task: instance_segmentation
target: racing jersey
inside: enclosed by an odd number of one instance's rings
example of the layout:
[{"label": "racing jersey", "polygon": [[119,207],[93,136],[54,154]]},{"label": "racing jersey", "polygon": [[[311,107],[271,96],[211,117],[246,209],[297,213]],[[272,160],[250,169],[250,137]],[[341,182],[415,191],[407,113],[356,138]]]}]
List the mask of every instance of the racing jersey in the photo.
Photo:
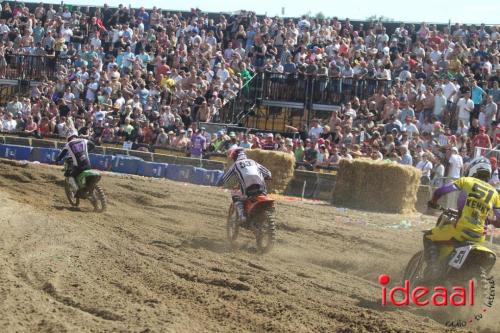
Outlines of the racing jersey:
[{"label": "racing jersey", "polygon": [[95,146],[91,141],[84,139],[74,139],[73,141],[67,142],[57,158],[58,161],[62,159],[67,153],[71,157],[74,167],[82,168],[89,167],[90,169],[90,162],[88,153],[89,147],[91,151]]},{"label": "racing jersey", "polygon": [[500,196],[494,187],[485,182],[473,177],[461,177],[453,182],[443,186],[437,190],[434,195],[436,200],[443,195],[453,191],[462,190],[458,200],[458,208],[460,212],[460,216],[456,226],[457,229],[469,231],[475,234],[483,235],[486,221],[494,209],[500,208]]},{"label": "racing jersey", "polygon": [[457,224],[457,227],[462,227],[481,234],[484,232],[484,225],[487,218],[495,207],[500,207],[500,197],[497,192],[496,189],[489,184],[476,178],[470,177],[463,177],[454,181],[454,185],[456,186],[467,194],[460,218]]},{"label": "racing jersey", "polygon": [[271,178],[271,173],[268,169],[261,165],[250,159],[244,158],[239,158],[235,162],[228,170],[224,175],[221,182],[224,184],[234,175],[236,174],[237,176],[243,193],[246,194],[246,189],[253,185],[257,185],[261,188],[265,190],[266,188],[265,178]]}]

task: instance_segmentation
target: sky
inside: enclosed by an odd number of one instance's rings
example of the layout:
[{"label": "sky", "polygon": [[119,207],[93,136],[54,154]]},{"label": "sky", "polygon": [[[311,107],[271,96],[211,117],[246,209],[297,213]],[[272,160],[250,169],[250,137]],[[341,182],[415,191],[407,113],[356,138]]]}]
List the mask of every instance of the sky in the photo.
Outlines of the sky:
[{"label": "sky", "polygon": [[[282,8],[284,7],[284,16],[299,16],[308,12],[313,16],[320,12],[329,17],[337,16],[340,20],[348,17],[352,20],[358,19],[363,20],[373,15],[388,17],[396,21],[446,23],[450,20],[453,22],[470,23],[500,24],[500,0],[481,0],[477,1],[465,0],[426,0],[408,1],[402,0],[398,1],[380,0],[349,0],[343,1],[321,0],[312,1],[302,0],[252,0],[248,1],[208,0],[183,0],[171,2],[167,1],[143,0],[131,3],[133,7],[143,6],[149,8],[156,6],[163,9],[188,10],[193,7],[199,7],[202,11],[215,12],[232,12],[242,9],[251,10],[259,14],[275,15],[282,16]],[[128,6],[130,0],[66,0],[67,4],[90,5],[101,5],[105,2],[112,7],[121,4]],[[61,3],[57,1],[44,1],[46,2]]]}]

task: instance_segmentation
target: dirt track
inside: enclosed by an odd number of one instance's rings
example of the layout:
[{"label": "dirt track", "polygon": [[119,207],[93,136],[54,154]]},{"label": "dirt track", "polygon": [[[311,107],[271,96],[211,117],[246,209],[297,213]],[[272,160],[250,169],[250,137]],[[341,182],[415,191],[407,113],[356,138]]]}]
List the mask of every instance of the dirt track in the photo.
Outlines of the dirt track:
[{"label": "dirt track", "polygon": [[[100,215],[91,212],[89,203],[84,202],[80,210],[71,210],[65,199],[60,169],[31,165],[24,167],[0,164],[0,332],[306,332],[451,332],[433,320],[405,311],[381,308],[377,276],[383,272],[398,280],[404,263],[421,247],[420,229],[429,227],[433,221],[429,217],[386,215],[352,211],[342,212],[327,204],[278,201],[278,242],[273,252],[264,256],[256,256],[253,239],[244,231],[239,252],[229,251],[225,241],[225,217],[230,195],[222,190],[161,180],[106,176],[102,182],[110,203],[108,211]],[[407,230],[388,228],[404,219],[422,223]],[[500,298],[490,321],[490,327],[500,327]],[[496,264],[494,275],[500,277],[500,265]]]}]

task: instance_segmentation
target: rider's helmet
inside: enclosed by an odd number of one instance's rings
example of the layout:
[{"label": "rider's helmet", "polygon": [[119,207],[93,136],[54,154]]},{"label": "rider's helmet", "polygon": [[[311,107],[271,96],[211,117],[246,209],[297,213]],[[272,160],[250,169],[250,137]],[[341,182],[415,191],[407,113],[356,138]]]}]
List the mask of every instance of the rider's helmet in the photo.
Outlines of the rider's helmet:
[{"label": "rider's helmet", "polygon": [[68,142],[76,138],[78,138],[78,136],[76,132],[71,132],[71,133],[67,135],[67,140]]},{"label": "rider's helmet", "polygon": [[488,159],[484,157],[480,156],[481,157],[474,158],[470,163],[466,172],[467,177],[472,177],[488,182],[491,176],[492,170],[491,165]]},{"label": "rider's helmet", "polygon": [[238,160],[236,159],[246,158],[246,155],[244,149],[240,147],[236,147],[238,148],[231,149],[228,154],[230,158],[234,161]]}]

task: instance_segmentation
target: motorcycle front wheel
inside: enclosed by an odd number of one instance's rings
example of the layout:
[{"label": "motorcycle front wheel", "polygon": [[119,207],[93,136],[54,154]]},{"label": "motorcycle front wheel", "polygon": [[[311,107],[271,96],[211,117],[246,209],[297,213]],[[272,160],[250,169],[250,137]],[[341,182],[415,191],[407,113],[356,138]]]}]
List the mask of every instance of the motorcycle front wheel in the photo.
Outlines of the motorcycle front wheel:
[{"label": "motorcycle front wheel", "polygon": [[419,251],[411,258],[406,267],[403,274],[403,281],[408,280],[412,286],[413,285],[418,284],[419,281],[423,280],[424,270],[424,251]]},{"label": "motorcycle front wheel", "polygon": [[64,187],[65,189],[65,193],[69,202],[70,202],[71,206],[75,207],[79,206],[79,202],[80,202],[79,198],[77,197],[75,192],[72,191],[71,186],[67,178],[66,178]]}]

